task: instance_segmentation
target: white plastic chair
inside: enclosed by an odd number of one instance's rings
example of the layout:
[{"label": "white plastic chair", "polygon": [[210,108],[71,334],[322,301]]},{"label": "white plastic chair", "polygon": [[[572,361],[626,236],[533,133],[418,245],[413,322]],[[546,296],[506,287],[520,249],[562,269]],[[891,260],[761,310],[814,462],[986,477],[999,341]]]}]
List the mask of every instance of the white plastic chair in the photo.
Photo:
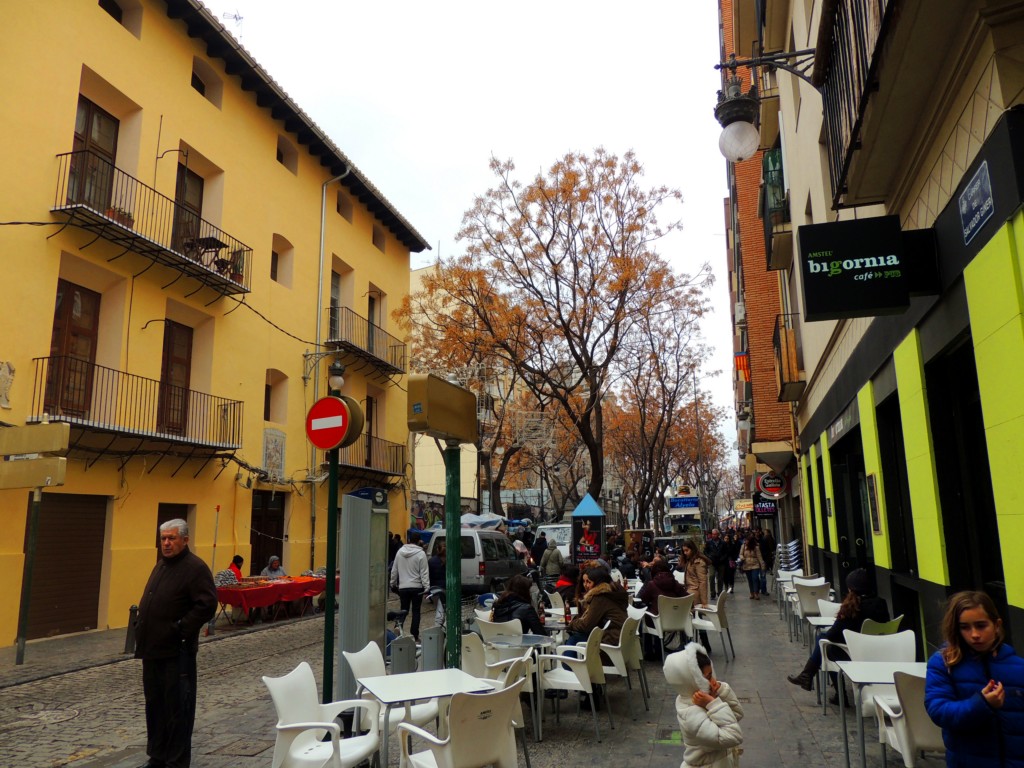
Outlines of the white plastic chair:
[{"label": "white plastic chair", "polygon": [[[600,646],[604,632],[603,628],[597,627],[592,630],[585,645],[567,646],[557,646],[555,654],[541,654],[537,656],[540,683],[539,688],[540,692],[551,690],[575,691],[588,694],[597,740],[601,741],[594,700],[594,687],[605,684],[604,670],[600,658]],[[605,702],[608,713],[610,727],[614,729],[609,702],[605,696]],[[560,718],[559,699],[555,699],[556,723]],[[551,669],[544,669],[547,663],[555,664]],[[570,651],[576,653],[576,657],[563,654]]]},{"label": "white plastic chair", "polygon": [[735,659],[735,653],[727,616],[725,605],[729,596],[729,592],[725,591],[719,593],[714,606],[709,606],[696,609],[697,616],[692,619],[692,626],[694,630],[702,630],[706,632],[716,632],[720,634],[725,658],[728,662],[728,652],[726,651],[725,638],[728,634],[729,646],[732,651],[733,659]]},{"label": "white plastic chair", "polygon": [[794,587],[796,591],[796,600],[793,606],[793,612],[798,638],[803,637],[804,622],[807,617],[819,615],[818,610],[818,600],[827,600],[831,587],[822,580],[822,584],[808,585],[794,579]]},{"label": "white plastic chair", "polygon": [[[379,728],[387,734],[392,733],[401,722],[422,725],[438,719],[438,702],[434,699],[423,703],[415,704],[407,702],[403,708],[395,708],[391,710],[386,729],[384,722],[384,710],[379,713]],[[360,678],[382,676],[386,674],[384,659],[377,644],[371,641],[361,650],[357,652],[342,651],[343,655],[350,668],[357,684]],[[356,690],[366,699],[377,701],[369,692],[364,692],[361,685]],[[369,727],[367,720],[368,715],[364,714],[361,725],[364,730]]]},{"label": "white plastic chair", "polygon": [[776,600],[779,606],[780,614],[780,620],[783,615],[783,609],[785,596],[784,587],[791,584],[793,576],[803,576],[803,568],[791,570],[778,570],[773,586],[775,593]]},{"label": "white plastic chair", "polygon": [[[515,735],[514,716],[524,681],[522,679],[503,689],[485,693],[457,693],[451,699],[448,716],[447,738],[442,740],[415,726],[404,723],[399,726],[401,746],[400,768],[474,768],[485,765],[492,765],[496,768],[517,768],[518,762]],[[410,752],[412,739],[406,737],[415,737],[425,742],[429,751],[414,753]]]},{"label": "white plastic chair", "polygon": [[684,632],[687,638],[693,638],[692,609],[695,596],[691,594],[680,598],[673,598],[663,595],[659,595],[657,603],[658,609],[658,615],[651,615],[654,627],[645,627],[645,631],[656,636],[660,639],[663,663],[666,653],[665,641],[668,634],[672,632]]},{"label": "white plastic chair", "polygon": [[[303,661],[291,672],[280,678],[263,676],[263,681],[270,693],[278,716],[277,735],[271,768],[318,768],[329,765],[335,768],[351,768],[373,756],[377,763],[379,744],[379,703],[362,699],[337,701],[326,704],[319,703],[316,682],[309,664]],[[362,719],[370,724],[365,734],[342,739],[340,725],[334,721],[342,711],[360,709],[367,715]],[[330,741],[321,741],[326,734],[330,735]]]},{"label": "white plastic chair", "polygon": [[822,599],[818,598],[818,612],[821,617],[834,618],[836,617],[841,606],[841,603],[836,602],[826,599]]},{"label": "white plastic chair", "polygon": [[[914,662],[916,658],[916,637],[913,631],[909,630],[890,635],[868,635],[850,630],[844,630],[844,637],[850,658],[854,661]],[[867,685],[861,691],[860,713],[862,717],[875,716],[874,699],[879,696],[892,696],[894,692],[893,685]]]},{"label": "white plastic chair", "polygon": [[564,600],[560,592],[556,591],[545,593],[550,601],[552,612],[558,615],[564,615],[564,609],[565,607]]},{"label": "white plastic chair", "polygon": [[[522,624],[519,618],[504,622],[494,622],[478,618],[476,623],[482,638],[485,644],[489,641],[501,636],[515,636],[523,634]],[[497,649],[490,647],[485,647],[485,657],[488,663],[493,663],[518,656],[515,649]]]},{"label": "white plastic chair", "polygon": [[651,615],[653,618],[653,614],[649,614],[646,608],[642,606],[637,606],[627,605],[626,611],[628,617],[635,618],[641,620],[646,616]]},{"label": "white plastic chair", "polygon": [[941,729],[929,718],[924,704],[925,688],[925,679],[902,672],[894,672],[894,679],[899,708],[898,712],[882,698],[875,698],[874,703],[879,724],[883,753],[887,745],[901,754],[905,768],[915,768],[920,752],[945,752]]},{"label": "white plastic chair", "polygon": [[848,647],[843,643],[833,642],[821,637],[819,643],[821,663],[817,677],[817,689],[818,703],[822,704],[823,714],[827,714],[828,700],[824,693],[827,689],[827,683],[828,675],[832,673],[837,674],[837,685],[840,679],[840,671],[835,661],[831,660],[828,655],[828,649],[834,647],[849,655]]},{"label": "white plastic chair", "polygon": [[611,664],[603,666],[604,675],[616,675],[624,678],[628,689],[627,700],[631,717],[635,719],[632,706],[632,685],[629,671],[638,670],[638,678],[646,711],[649,710],[646,687],[642,677],[643,673],[642,664],[637,664],[633,659],[642,659],[642,650],[640,646],[638,631],[639,627],[639,619],[627,617],[620,630],[619,641],[618,645],[600,644],[600,649],[610,660]]}]

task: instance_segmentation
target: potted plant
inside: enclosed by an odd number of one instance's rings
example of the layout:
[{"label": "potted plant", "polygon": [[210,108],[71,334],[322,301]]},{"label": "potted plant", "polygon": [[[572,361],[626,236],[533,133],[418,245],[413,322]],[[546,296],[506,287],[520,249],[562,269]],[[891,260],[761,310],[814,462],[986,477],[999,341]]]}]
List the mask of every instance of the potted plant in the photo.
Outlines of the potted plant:
[{"label": "potted plant", "polygon": [[241,284],[244,280],[244,262],[245,260],[244,253],[240,251],[236,251],[231,254],[230,279],[235,282]]},{"label": "potted plant", "polygon": [[117,206],[110,206],[106,211],[106,216],[124,227],[131,229],[134,227],[134,217],[131,211]]}]

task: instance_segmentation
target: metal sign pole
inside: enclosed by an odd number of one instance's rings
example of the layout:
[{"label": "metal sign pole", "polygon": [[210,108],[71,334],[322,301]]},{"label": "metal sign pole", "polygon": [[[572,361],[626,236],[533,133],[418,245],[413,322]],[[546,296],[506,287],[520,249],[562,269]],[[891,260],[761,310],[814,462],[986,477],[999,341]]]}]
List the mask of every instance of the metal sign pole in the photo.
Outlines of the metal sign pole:
[{"label": "metal sign pole", "polygon": [[28,535],[23,573],[21,596],[17,634],[16,665],[23,665],[31,590],[32,576],[36,551],[41,503],[41,488],[36,487],[33,492],[28,525]]},{"label": "metal sign pole", "polygon": [[446,640],[446,667],[456,669],[461,668],[461,562],[460,445],[457,440],[446,440],[444,459],[446,474],[445,509],[446,551],[446,603],[445,618]]}]

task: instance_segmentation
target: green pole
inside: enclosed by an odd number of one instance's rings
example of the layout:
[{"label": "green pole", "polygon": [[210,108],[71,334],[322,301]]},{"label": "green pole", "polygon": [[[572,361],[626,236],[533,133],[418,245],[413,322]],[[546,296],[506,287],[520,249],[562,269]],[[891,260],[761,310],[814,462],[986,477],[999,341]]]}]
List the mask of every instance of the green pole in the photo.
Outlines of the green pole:
[{"label": "green pole", "polygon": [[460,450],[458,441],[448,440],[444,452],[446,476],[445,509],[445,523],[447,548],[446,563],[446,604],[445,619],[446,641],[446,667],[456,669],[461,668],[461,549]]},{"label": "green pole", "polygon": [[[326,567],[327,573],[326,598],[324,609],[325,619],[324,634],[323,685],[323,703],[330,703],[332,699],[334,678],[333,667],[335,647],[334,636],[336,607],[335,584],[337,565],[338,533],[338,448],[327,451],[328,464],[327,537],[327,550]],[[337,390],[331,390],[330,395],[335,396],[340,394]]]}]

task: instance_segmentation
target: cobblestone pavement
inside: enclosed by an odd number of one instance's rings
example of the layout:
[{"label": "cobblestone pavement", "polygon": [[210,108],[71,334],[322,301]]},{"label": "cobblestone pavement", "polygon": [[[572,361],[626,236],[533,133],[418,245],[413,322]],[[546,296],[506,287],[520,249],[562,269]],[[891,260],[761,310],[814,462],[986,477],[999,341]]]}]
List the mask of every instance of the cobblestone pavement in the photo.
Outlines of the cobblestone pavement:
[{"label": "cobblestone pavement", "polygon": [[[134,768],[146,762],[140,662],[123,657],[124,631],[92,633],[92,637],[59,639],[28,644],[25,660],[36,659],[36,669],[13,668],[13,649],[0,649],[0,766],[111,768]],[[710,637],[717,675],[735,687],[745,708],[743,765],[780,767],[843,766],[842,736],[835,707],[824,717],[813,695],[786,683],[785,675],[801,668],[807,647],[789,640],[773,603],[748,600],[744,589],[728,604],[737,659],[724,662],[718,637]],[[198,768],[268,768],[271,762],[276,715],[260,676],[285,674],[302,660],[309,662],[320,680],[322,667],[322,616],[262,626],[255,631],[223,631],[203,641],[199,657],[199,695],[192,764]],[[577,716],[574,706],[563,705],[560,725],[546,712],[544,742],[529,741],[531,762],[536,768],[608,765],[677,768],[683,759],[674,709],[674,692],[666,685],[658,663],[645,665],[652,692],[651,711],[645,711],[637,691],[634,703],[635,720],[629,717],[622,680],[611,680],[610,696],[616,728],[609,733],[606,714],[601,713],[602,743],[595,740],[589,711]],[[883,764],[873,722],[866,721],[868,765],[874,768]],[[853,718],[848,722],[854,766],[860,765]],[[390,765],[398,765],[397,746],[393,739]],[[431,610],[424,609],[425,627],[433,623]],[[943,760],[935,757],[923,765],[940,766]],[[45,658],[56,674],[45,676]],[[890,753],[894,766],[900,757]]]}]

